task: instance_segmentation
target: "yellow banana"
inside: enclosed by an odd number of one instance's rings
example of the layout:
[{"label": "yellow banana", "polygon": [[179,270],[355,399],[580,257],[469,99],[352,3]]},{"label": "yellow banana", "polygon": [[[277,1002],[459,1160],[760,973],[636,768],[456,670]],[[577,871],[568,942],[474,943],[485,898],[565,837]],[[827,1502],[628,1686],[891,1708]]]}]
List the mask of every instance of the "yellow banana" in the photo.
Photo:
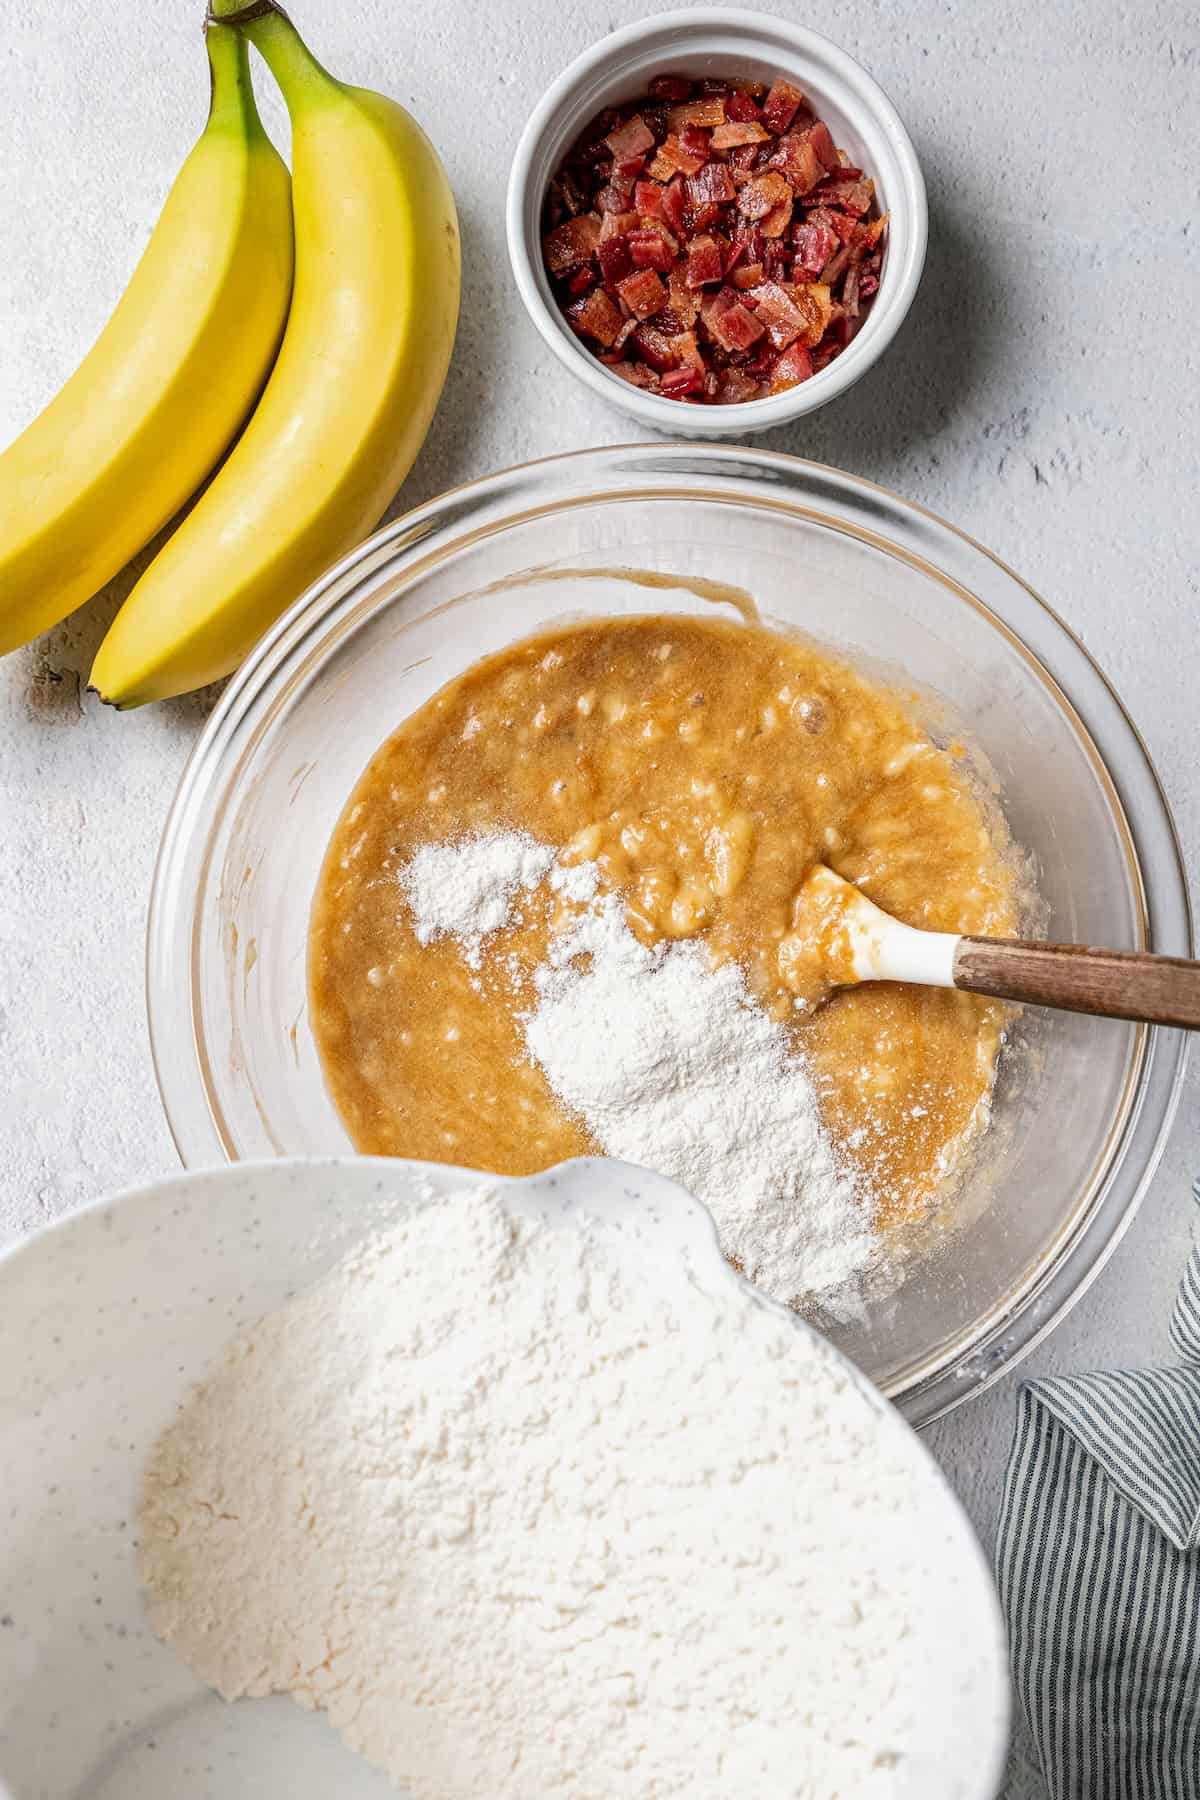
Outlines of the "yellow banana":
[{"label": "yellow banana", "polygon": [[246,431],[213,483],[134,588],[98,651],[90,682],[106,701],[127,707],[191,690],[231,671],[280,612],[330,564],[374,527],[419,452],[441,392],[457,327],[460,245],[453,197],[437,154],[410,116],[391,99],[337,82],[316,63],[285,16],[268,0],[257,0],[237,14],[223,10],[261,50],[282,90],[292,119],[296,273],[292,308],[278,362]]},{"label": "yellow banana", "polygon": [[0,654],[52,627],[102,586],[163,526],[210,472],[246,417],[269,371],[284,329],[292,283],[292,228],[289,173],[262,128],[255,106],[245,44],[235,31],[218,25],[207,34],[213,92],[209,121],[170,191],[158,224],[118,306],[90,353],[52,402],[0,457]]}]

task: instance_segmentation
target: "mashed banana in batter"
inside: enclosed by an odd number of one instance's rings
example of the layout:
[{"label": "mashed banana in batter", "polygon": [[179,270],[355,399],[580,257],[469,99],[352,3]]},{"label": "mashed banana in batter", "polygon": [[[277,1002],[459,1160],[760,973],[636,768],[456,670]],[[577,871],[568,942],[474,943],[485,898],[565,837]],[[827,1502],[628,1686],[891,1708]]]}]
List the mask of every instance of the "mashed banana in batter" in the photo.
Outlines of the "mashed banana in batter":
[{"label": "mashed banana in batter", "polygon": [[997,807],[959,749],[938,745],[921,725],[912,697],[866,676],[811,642],[752,625],[675,615],[602,619],[553,629],[481,660],[407,719],[371,761],[334,832],[317,893],[310,942],[311,1013],[328,1085],[357,1148],[522,1175],[596,1148],[525,1054],[519,1025],[554,925],[551,897],[534,895],[488,943],[486,959],[505,979],[485,980],[451,939],[418,943],[400,875],[421,846],[497,829],[523,831],[572,862],[596,862],[642,942],[699,937],[715,960],[737,959],[753,995],[786,1029],[813,1076],[824,1125],[884,1230],[919,1219],[946,1188],[985,1119],[1006,1009],[961,993],[881,983],[844,990],[817,1006],[796,901],[806,870],[823,861],[900,919],[930,929],[1010,936],[1020,924],[1020,868]]}]

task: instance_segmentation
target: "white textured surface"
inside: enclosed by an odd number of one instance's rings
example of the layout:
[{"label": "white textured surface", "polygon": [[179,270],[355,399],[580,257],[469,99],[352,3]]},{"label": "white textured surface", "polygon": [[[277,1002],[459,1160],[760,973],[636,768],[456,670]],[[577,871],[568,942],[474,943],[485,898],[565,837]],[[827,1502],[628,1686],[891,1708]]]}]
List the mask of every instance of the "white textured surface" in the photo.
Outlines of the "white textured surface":
[{"label": "white textured surface", "polygon": [[[828,28],[882,80],[912,131],[929,183],[932,217],[927,277],[900,340],[879,367],[835,407],[763,441],[870,475],[953,519],[1013,563],[1069,620],[1117,684],[1159,765],[1192,867],[1200,855],[1196,649],[1195,495],[1200,471],[1200,241],[1191,206],[1200,133],[1200,26],[1189,0],[1151,0],[1132,15],[1120,0],[1057,0],[1025,12],[995,0],[895,0],[841,10]],[[142,926],[154,847],[167,800],[206,708],[194,699],[120,718],[80,698],[80,679],[128,578],[41,644],[0,666],[0,1058],[0,1233],[11,1237],[108,1188],[173,1166],[148,1062],[142,1004]],[[76,0],[0,4],[0,441],[25,422],[85,351],[118,294],[205,111],[199,1],[147,0],[116,10]],[[553,74],[588,41],[635,14],[594,0],[547,0],[482,9],[463,0],[297,0],[295,11],[318,53],[341,75],[389,90],[414,109],[443,149],[460,202],[465,238],[464,323],[443,409],[402,499],[408,505],[475,474],[537,454],[634,436],[626,422],[563,377],[515,305],[503,251],[502,203],[508,156],[529,107]],[[1193,1078],[1170,1151],[1138,1221],[1095,1288],[1027,1369],[1125,1363],[1166,1353],[1166,1317],[1191,1226],[1187,1189],[1200,1134]],[[989,1538],[1011,1429],[1013,1379],[932,1431],[930,1440]],[[1040,1791],[1017,1772],[1013,1796]]]}]

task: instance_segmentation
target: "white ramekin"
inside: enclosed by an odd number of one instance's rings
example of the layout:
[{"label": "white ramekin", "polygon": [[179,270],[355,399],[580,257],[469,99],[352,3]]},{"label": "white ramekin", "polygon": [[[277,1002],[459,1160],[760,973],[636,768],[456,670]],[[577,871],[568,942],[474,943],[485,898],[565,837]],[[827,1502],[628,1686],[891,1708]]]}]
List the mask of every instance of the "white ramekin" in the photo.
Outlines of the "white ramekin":
[{"label": "white ramekin", "polygon": [[[569,370],[602,397],[656,430],[693,437],[738,437],[775,427],[809,413],[843,392],[874,364],[900,328],[918,286],[926,253],[928,216],[924,183],[913,146],[896,111],[874,80],[851,57],[816,32],[764,13],[707,7],[656,15],[613,33],[580,55],[551,86],[528,121],[514,155],[507,196],[507,234],[512,267],[524,305],[548,345]],[[880,286],[858,335],[830,365],[804,383],[777,396],[734,405],[689,405],[639,390],[611,372],[579,342],[559,312],[541,258],[541,214],[547,185],[571,142],[598,111],[637,97],[655,75],[672,72],[765,79],[784,74],[800,86],[840,147],[875,180],[880,209],[890,215]]]}]

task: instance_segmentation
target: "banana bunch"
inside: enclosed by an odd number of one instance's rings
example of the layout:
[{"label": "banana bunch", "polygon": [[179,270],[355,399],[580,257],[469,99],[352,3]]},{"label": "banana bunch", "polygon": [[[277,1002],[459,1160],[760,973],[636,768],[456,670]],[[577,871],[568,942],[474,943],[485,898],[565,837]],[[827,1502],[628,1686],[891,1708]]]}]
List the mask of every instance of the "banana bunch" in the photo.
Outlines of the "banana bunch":
[{"label": "banana bunch", "polygon": [[[206,33],[214,96],[208,125],[177,179],[146,252],[106,329],[61,393],[0,458],[0,653],[44,631],[103,585],[179,508],[234,443],[214,479],[132,589],[96,654],[90,685],[119,708],[181,694],[230,673],[287,604],[375,525],[416,458],[440,396],[454,341],[459,301],[459,238],[453,197],[437,154],[405,109],[376,93],[340,84],[317,63],[274,0],[257,0],[235,12],[226,0]],[[294,132],[292,184],[260,125],[250,84],[245,41],[259,49],[283,92]]]}]

